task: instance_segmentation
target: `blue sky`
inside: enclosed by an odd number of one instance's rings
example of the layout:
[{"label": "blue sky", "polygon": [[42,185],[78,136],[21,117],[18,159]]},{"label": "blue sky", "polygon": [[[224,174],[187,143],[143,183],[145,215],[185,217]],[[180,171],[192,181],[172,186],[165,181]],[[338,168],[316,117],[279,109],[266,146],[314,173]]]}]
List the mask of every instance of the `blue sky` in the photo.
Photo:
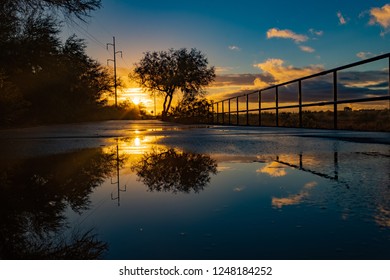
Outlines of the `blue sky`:
[{"label": "blue sky", "polygon": [[[119,60],[118,67],[129,68],[140,59],[145,51],[159,51],[171,48],[194,47],[206,54],[210,64],[216,67],[218,76],[249,77],[243,74],[261,74],[274,75],[274,82],[282,79],[280,72],[285,72],[288,78],[332,68],[390,51],[390,2],[374,0],[356,1],[349,0],[307,1],[205,1],[201,0],[195,1],[144,1],[102,0],[103,7],[99,11],[93,12],[87,23],[70,24],[67,33],[76,32],[79,36],[87,39],[89,55],[105,64],[110,55],[103,45],[112,41],[112,36],[116,36],[118,50],[123,50],[123,59]],[[268,82],[257,79],[246,86],[262,86]],[[238,90],[242,83],[237,88],[232,90]]]}]

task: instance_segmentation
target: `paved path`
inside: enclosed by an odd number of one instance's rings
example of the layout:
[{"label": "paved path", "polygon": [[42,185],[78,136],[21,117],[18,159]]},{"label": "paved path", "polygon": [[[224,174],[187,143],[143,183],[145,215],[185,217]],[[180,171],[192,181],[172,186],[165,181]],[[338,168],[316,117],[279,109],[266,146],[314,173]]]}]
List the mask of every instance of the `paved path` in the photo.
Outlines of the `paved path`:
[{"label": "paved path", "polygon": [[356,143],[365,144],[367,150],[367,144],[376,145],[390,145],[390,133],[324,130],[284,128],[229,126],[185,125],[175,124],[158,121],[107,121],[100,122],[58,125],[16,129],[0,130],[0,151],[4,157],[25,156],[34,156],[68,151],[78,149],[103,146],[107,145],[116,138],[131,138],[137,135],[148,136],[159,136],[159,144],[182,147],[201,152],[226,152],[236,154],[249,154],[255,151],[259,153],[269,150],[278,150],[282,152],[294,150],[309,150],[324,146],[329,146],[343,142],[343,150],[353,145],[357,151]]}]

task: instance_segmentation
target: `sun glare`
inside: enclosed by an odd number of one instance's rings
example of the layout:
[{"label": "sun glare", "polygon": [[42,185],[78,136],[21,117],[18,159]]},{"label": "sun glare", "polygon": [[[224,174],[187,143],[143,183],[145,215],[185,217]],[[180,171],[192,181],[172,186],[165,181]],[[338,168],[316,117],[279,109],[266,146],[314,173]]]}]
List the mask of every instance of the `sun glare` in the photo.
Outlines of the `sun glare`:
[{"label": "sun glare", "polygon": [[145,93],[141,88],[128,88],[123,91],[121,98],[123,101],[128,100],[129,100],[136,105],[140,105],[141,104],[145,106],[145,107],[149,107],[152,105],[153,101],[150,97],[149,94]]},{"label": "sun glare", "polygon": [[139,105],[141,105],[147,109],[145,110],[152,111],[154,107],[154,103],[153,100],[148,93],[144,92],[141,88],[125,88],[119,98],[120,102],[130,101],[134,104],[138,106]]}]

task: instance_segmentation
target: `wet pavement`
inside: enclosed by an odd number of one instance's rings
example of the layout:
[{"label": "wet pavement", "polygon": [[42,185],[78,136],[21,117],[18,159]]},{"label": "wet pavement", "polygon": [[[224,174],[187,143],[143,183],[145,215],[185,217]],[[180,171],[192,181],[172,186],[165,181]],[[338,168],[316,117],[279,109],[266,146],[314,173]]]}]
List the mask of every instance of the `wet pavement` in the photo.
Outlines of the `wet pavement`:
[{"label": "wet pavement", "polygon": [[[164,123],[157,121],[109,121],[105,122],[48,126],[0,131],[0,208],[2,228],[0,232],[0,258],[9,259],[54,258],[67,247],[66,258],[83,258],[128,259],[390,259],[390,133],[377,133],[323,130],[213,126],[193,126]],[[81,244],[74,233],[87,233]],[[84,244],[81,250],[73,250],[76,245]]]}]

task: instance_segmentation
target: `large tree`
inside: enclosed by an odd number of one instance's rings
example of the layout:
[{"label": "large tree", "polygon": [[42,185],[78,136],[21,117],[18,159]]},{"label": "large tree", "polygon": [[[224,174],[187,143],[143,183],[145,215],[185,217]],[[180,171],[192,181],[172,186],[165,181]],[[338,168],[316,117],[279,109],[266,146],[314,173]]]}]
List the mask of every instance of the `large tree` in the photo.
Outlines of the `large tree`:
[{"label": "large tree", "polygon": [[204,54],[194,48],[190,50],[183,48],[178,50],[172,49],[167,51],[153,52],[146,52],[143,58],[135,66],[134,72],[130,74],[130,78],[135,80],[143,88],[153,94],[158,94],[164,97],[163,109],[162,116],[164,120],[169,111],[174,94],[181,90],[185,98],[190,96],[203,95],[205,87],[211,83],[215,78],[215,71],[214,67],[208,68],[208,61]]}]

